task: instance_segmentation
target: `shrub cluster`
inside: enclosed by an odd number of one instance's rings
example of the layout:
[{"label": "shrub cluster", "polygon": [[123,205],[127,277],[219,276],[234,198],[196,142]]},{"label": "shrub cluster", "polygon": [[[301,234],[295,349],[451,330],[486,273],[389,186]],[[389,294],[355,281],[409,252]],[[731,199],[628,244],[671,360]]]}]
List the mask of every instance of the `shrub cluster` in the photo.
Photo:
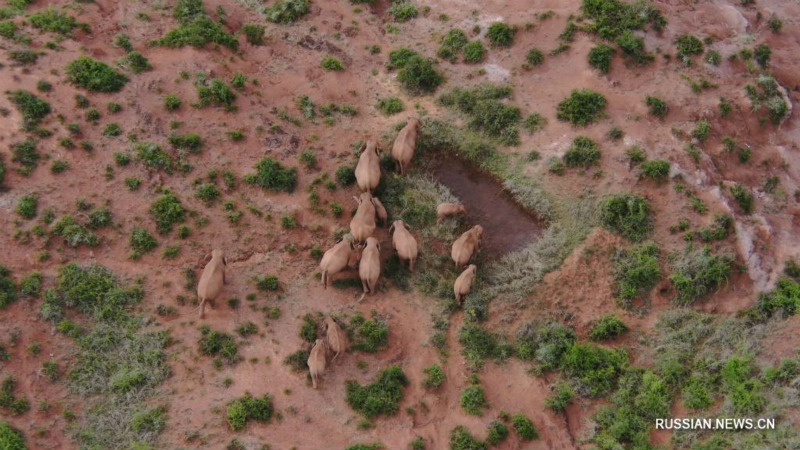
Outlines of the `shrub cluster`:
[{"label": "shrub cluster", "polygon": [[[297,183],[297,168],[286,168],[278,161],[269,157],[265,157],[254,166],[256,170],[256,174],[248,174],[244,176],[244,181],[249,184],[255,185],[267,190],[278,191],[293,192]],[[337,180],[339,177],[337,170]]]},{"label": "shrub cluster", "polygon": [[612,349],[592,344],[579,344],[572,346],[563,356],[562,366],[566,374],[575,381],[577,390],[583,395],[595,397],[609,393],[615,386],[616,381],[628,364],[628,355],[624,349]]},{"label": "shrub cluster", "polygon": [[239,360],[238,349],[235,339],[230,335],[226,333],[213,330],[209,327],[205,325],[200,328],[201,333],[201,337],[198,342],[199,352],[204,355],[219,357],[223,359],[230,364],[235,364]]},{"label": "shrub cluster", "polygon": [[642,241],[650,232],[652,228],[652,222],[649,203],[643,198],[634,194],[618,194],[610,196],[601,202],[600,207],[600,220],[602,225],[608,229],[617,233],[635,242]]},{"label": "shrub cluster", "polygon": [[508,24],[501,22],[495,22],[488,27],[486,36],[490,43],[494,47],[510,47],[513,43],[517,29],[508,25]]},{"label": "shrub cluster", "polygon": [[613,339],[617,338],[628,330],[627,325],[615,315],[611,314],[606,314],[595,322],[594,322],[589,332],[590,340],[599,341]]},{"label": "shrub cluster", "polygon": [[238,42],[236,38],[225,31],[221,24],[215,22],[209,18],[202,0],[180,0],[174,9],[174,15],[179,23],[179,27],[172,30],[154,43],[157,45],[176,48],[186,46],[203,47],[209,43],[219,44],[234,50],[238,49]]},{"label": "shrub cluster", "polygon": [[567,121],[575,125],[584,126],[597,120],[601,115],[606,107],[607,101],[603,95],[594,91],[587,89],[581,90],[573,90],[568,98],[561,102],[557,108],[557,118],[563,121]]},{"label": "shrub cluster", "polygon": [[563,356],[578,339],[573,329],[556,321],[547,321],[545,322],[529,322],[523,325],[517,330],[516,343],[516,354],[520,359],[535,362],[542,371],[552,370],[560,367]]},{"label": "shrub cluster", "polygon": [[461,393],[460,398],[460,404],[463,410],[471,415],[480,416],[483,414],[483,410],[489,408],[488,400],[486,400],[483,386],[478,385],[467,386]]},{"label": "shrub cluster", "polygon": [[102,62],[96,60],[89,57],[84,56],[78,58],[69,64],[65,69],[67,75],[68,81],[76,86],[95,92],[101,92],[108,93],[117,92],[123,88],[128,81],[128,77]]},{"label": "shrub cluster", "polygon": [[597,164],[601,156],[601,152],[596,143],[592,140],[583,136],[578,136],[573,141],[570,147],[563,156],[563,162],[568,167],[580,167],[586,169]]},{"label": "shrub cluster", "polygon": [[593,47],[588,54],[588,61],[590,66],[595,68],[604,73],[608,73],[610,71],[612,58],[614,54],[615,50],[611,47],[605,44],[600,44],[600,45]]},{"label": "shrub cluster", "polygon": [[672,273],[669,278],[677,294],[674,300],[678,305],[688,305],[701,298],[727,281],[731,273],[734,260],[732,256],[713,254],[710,248],[706,247],[695,249],[688,247],[686,251],[672,262]]},{"label": "shrub cluster", "polygon": [[618,251],[615,257],[615,287],[617,304],[621,307],[627,309],[631,307],[634,299],[644,297],[663,277],[658,261],[659,249],[655,243],[645,243]]},{"label": "shrub cluster", "polygon": [[399,405],[404,395],[404,389],[408,384],[408,379],[399,366],[392,366],[378,373],[376,380],[371,384],[362,387],[358,382],[349,381],[346,386],[346,400],[349,406],[369,419],[381,415],[394,415],[399,409]]},{"label": "shrub cluster", "polygon": [[376,318],[369,320],[365,319],[362,314],[356,314],[350,321],[348,332],[352,349],[369,353],[374,353],[382,349],[388,344],[389,332],[389,326],[384,322]]},{"label": "shrub cluster", "polygon": [[42,100],[35,95],[25,90],[17,90],[7,93],[9,99],[15,106],[23,118],[23,125],[25,130],[34,130],[39,124],[51,111],[51,107],[46,101]]},{"label": "shrub cluster", "polygon": [[157,198],[151,205],[149,212],[156,222],[159,233],[164,234],[171,232],[175,224],[184,222],[186,217],[186,210],[183,206],[179,198],[171,191],[167,189],[164,193]]},{"label": "shrub cluster", "polygon": [[266,394],[260,398],[255,398],[250,393],[246,393],[243,397],[236,399],[228,404],[227,415],[227,420],[232,429],[236,431],[243,429],[246,425],[247,421],[252,420],[269,423],[274,413],[274,408],[271,395]]},{"label": "shrub cluster", "polygon": [[290,24],[295,22],[301,17],[309,12],[309,0],[280,0],[272,6],[264,8],[264,12],[268,21],[275,23],[286,24]]}]

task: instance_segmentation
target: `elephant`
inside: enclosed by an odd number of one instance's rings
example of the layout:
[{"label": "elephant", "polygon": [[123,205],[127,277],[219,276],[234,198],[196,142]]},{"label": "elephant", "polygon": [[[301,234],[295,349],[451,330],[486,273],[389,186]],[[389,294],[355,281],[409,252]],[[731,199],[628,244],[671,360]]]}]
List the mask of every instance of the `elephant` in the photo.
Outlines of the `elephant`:
[{"label": "elephant", "polygon": [[350,230],[352,235],[357,243],[364,243],[366,239],[372,235],[376,227],[376,210],[372,200],[374,199],[369,192],[362,192],[358,198],[354,196],[353,198],[359,205],[356,213],[350,223]]},{"label": "elephant", "polygon": [[457,268],[465,266],[470,260],[478,248],[480,244],[483,233],[483,227],[480,225],[476,225],[469,230],[463,233],[452,245],[451,256]]},{"label": "elephant", "polygon": [[398,171],[401,175],[405,175],[414,155],[421,125],[419,119],[415,118],[409,118],[407,123],[403,129],[398,133],[393,145],[391,154],[396,163]]},{"label": "elephant", "polygon": [[418,248],[417,241],[410,232],[407,224],[406,224],[401,220],[396,220],[390,228],[391,233],[393,230],[392,241],[393,248],[397,251],[398,257],[402,260],[409,260],[409,270],[413,272],[418,255]]},{"label": "elephant", "polygon": [[323,287],[327,288],[328,281],[331,276],[339,272],[352,263],[353,256],[353,237],[346,234],[342,240],[324,253],[320,263],[320,268],[322,271],[322,279]]},{"label": "elephant", "polygon": [[362,258],[359,267],[359,275],[361,279],[363,291],[360,301],[364,298],[367,293],[374,294],[381,272],[380,251],[380,244],[377,238],[373,237],[367,238],[366,246],[362,253]]},{"label": "elephant", "polygon": [[380,223],[384,225],[387,223],[388,218],[388,214],[385,208],[381,202],[378,197],[372,197],[372,201],[375,208],[377,218]]},{"label": "elephant", "polygon": [[200,302],[199,311],[199,316],[202,320],[204,316],[206,301],[211,302],[212,306],[215,300],[219,295],[225,282],[225,268],[227,261],[222,250],[214,249],[212,252],[210,261],[205,266],[198,283],[197,294]]},{"label": "elephant", "polygon": [[355,169],[355,173],[357,184],[360,190],[366,192],[371,192],[375,190],[380,183],[381,173],[379,150],[377,144],[374,140],[368,140],[364,145],[363,150],[359,158],[358,164]]},{"label": "elephant", "polygon": [[471,264],[459,275],[454,284],[454,292],[456,301],[460,304],[462,303],[465,296],[469,294],[477,272],[477,265]]},{"label": "elephant", "polygon": [[466,208],[463,204],[457,203],[442,203],[438,205],[436,210],[437,214],[437,225],[441,223],[444,219],[450,216],[460,214],[466,214]]},{"label": "elephant", "polygon": [[326,334],[327,345],[335,354],[333,358],[334,362],[339,355],[341,353],[346,351],[348,346],[347,336],[346,334],[332,317],[329,316],[325,318],[324,327]]},{"label": "elephant", "polygon": [[328,347],[324,339],[317,339],[310,353],[307,363],[312,380],[312,385],[314,389],[317,389],[318,382],[327,367],[327,357]]}]

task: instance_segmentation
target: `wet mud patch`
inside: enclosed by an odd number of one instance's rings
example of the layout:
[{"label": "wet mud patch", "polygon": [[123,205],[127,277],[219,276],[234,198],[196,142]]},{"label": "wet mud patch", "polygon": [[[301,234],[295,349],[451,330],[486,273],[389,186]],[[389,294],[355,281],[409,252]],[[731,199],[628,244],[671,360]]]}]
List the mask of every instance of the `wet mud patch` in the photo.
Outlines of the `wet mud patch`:
[{"label": "wet mud patch", "polygon": [[432,166],[432,174],[438,182],[447,187],[467,208],[465,221],[468,226],[479,224],[484,227],[485,232],[480,250],[487,259],[494,259],[524,247],[538,238],[547,225],[532,213],[519,205],[496,178],[460,159],[451,156],[447,160],[439,159]]}]

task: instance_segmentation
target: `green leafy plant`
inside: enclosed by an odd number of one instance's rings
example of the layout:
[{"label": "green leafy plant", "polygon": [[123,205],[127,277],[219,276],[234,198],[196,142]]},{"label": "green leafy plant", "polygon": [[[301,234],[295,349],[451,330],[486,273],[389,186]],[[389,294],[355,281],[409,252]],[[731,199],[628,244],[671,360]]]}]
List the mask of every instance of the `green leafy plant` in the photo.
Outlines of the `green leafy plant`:
[{"label": "green leafy plant", "polygon": [[230,335],[226,333],[216,331],[207,326],[200,327],[201,336],[198,342],[199,350],[201,354],[209,356],[218,356],[230,364],[235,364],[238,360],[238,348],[234,338]]},{"label": "green leafy plant", "polygon": [[274,23],[289,24],[293,23],[309,12],[309,0],[280,0],[273,5],[264,9],[267,20]]},{"label": "green leafy plant", "polygon": [[553,389],[553,394],[548,397],[545,401],[545,406],[557,413],[563,413],[568,405],[572,403],[573,398],[575,394],[571,385],[567,382],[558,382]]},{"label": "green leafy plant", "polygon": [[594,141],[584,136],[578,136],[573,141],[571,146],[563,156],[564,164],[568,167],[577,167],[588,168],[598,163],[601,156],[601,152]]},{"label": "green leafy plant", "polygon": [[593,47],[588,54],[588,61],[590,66],[595,68],[604,73],[609,73],[611,66],[611,62],[615,51],[613,48],[605,44],[600,44],[600,45]]},{"label": "green leafy plant", "polygon": [[39,99],[36,95],[24,90],[16,90],[7,93],[9,101],[14,104],[17,109],[23,117],[23,126],[25,130],[34,130],[41,122],[51,111],[50,105],[46,101]]},{"label": "green leafy plant", "polygon": [[649,161],[642,162],[640,167],[642,176],[649,178],[659,183],[663,183],[669,175],[670,171],[670,163],[663,160],[651,160]]},{"label": "green leafy plant", "polygon": [[665,101],[659,98],[651,96],[647,96],[645,102],[649,109],[649,113],[654,116],[662,119],[666,116],[669,111],[669,107]]},{"label": "green leafy plant", "polygon": [[488,450],[488,443],[479,440],[472,435],[466,427],[460,425],[457,426],[451,431],[449,441],[449,450]]},{"label": "green leafy plant", "polygon": [[411,93],[418,94],[433,92],[438,86],[444,82],[443,76],[436,71],[431,60],[418,55],[415,55],[408,58],[404,63],[397,76],[398,81]]},{"label": "green leafy plant", "polygon": [[753,213],[755,204],[753,194],[746,188],[740,184],[736,184],[730,188],[730,191],[743,213],[748,215]]},{"label": "green leafy plant", "polygon": [[297,180],[297,168],[285,168],[281,163],[270,157],[265,157],[254,166],[256,170],[256,174],[248,174],[244,176],[244,181],[249,184],[255,185],[267,190],[278,191],[293,192],[296,186]]},{"label": "green leafy plant", "polygon": [[678,57],[684,60],[688,60],[691,56],[703,54],[705,49],[702,41],[693,35],[684,34],[678,37],[675,42],[676,44]]},{"label": "green leafy plant", "polygon": [[416,6],[408,0],[393,0],[392,5],[389,9],[389,14],[391,14],[396,22],[406,22],[418,16],[418,10]]},{"label": "green leafy plant", "polygon": [[495,446],[501,443],[507,439],[509,435],[509,431],[508,427],[504,423],[497,420],[493,420],[490,424],[488,428],[486,441],[490,446]]},{"label": "green leafy plant", "polygon": [[581,90],[573,90],[568,98],[561,102],[557,108],[557,118],[563,121],[567,121],[575,125],[584,126],[597,120],[603,112],[606,106],[607,102],[605,98],[602,94],[586,89]]},{"label": "green leafy plant", "polygon": [[511,416],[511,421],[514,429],[523,441],[528,441],[538,439],[539,435],[537,430],[531,421],[523,415],[518,413]]},{"label": "green leafy plant", "polygon": [[274,408],[271,395],[266,394],[260,398],[255,398],[249,393],[245,393],[245,395],[229,403],[227,411],[227,419],[230,426],[234,431],[244,429],[248,421],[252,420],[269,423],[274,415]]},{"label": "green leafy plant", "polygon": [[134,227],[131,233],[130,242],[131,247],[137,255],[150,252],[158,245],[157,241],[148,230],[142,227]]},{"label": "green leafy plant", "polygon": [[486,399],[483,387],[478,385],[467,386],[461,393],[460,398],[460,405],[464,411],[471,415],[481,416],[484,409],[488,409],[489,405]]},{"label": "green leafy plant", "polygon": [[197,85],[197,89],[199,100],[199,105],[203,107],[211,105],[220,106],[224,106],[227,110],[231,111],[235,109],[234,103],[237,97],[231,88],[223,81],[219,78],[214,78],[208,86]]},{"label": "green leafy plant", "polygon": [[29,17],[32,26],[38,29],[63,35],[70,35],[75,28],[79,28],[86,32],[90,32],[91,30],[88,24],[78,22],[75,18],[64,12],[58,11],[51,7],[33,13]]},{"label": "green leafy plant", "polygon": [[544,61],[544,55],[542,51],[536,48],[532,48],[527,52],[526,57],[526,62],[531,66],[540,66]]},{"label": "green leafy plant", "polygon": [[446,377],[444,371],[440,365],[435,364],[426,368],[425,368],[423,372],[426,376],[424,383],[423,381],[424,386],[428,389],[438,389],[444,382]]},{"label": "green leafy plant", "polygon": [[382,321],[376,318],[369,320],[365,319],[361,314],[356,314],[351,320],[348,329],[351,345],[354,350],[370,353],[375,353],[384,348],[388,344],[389,330],[389,326]]},{"label": "green leafy plant", "polygon": [[405,388],[408,384],[408,379],[399,366],[392,366],[378,373],[377,379],[371,384],[363,386],[356,382],[350,380],[346,385],[346,401],[351,408],[369,418],[373,418],[380,415],[394,415],[399,409],[399,404],[403,398]]},{"label": "green leafy plant", "polygon": [[35,195],[23,195],[18,199],[17,204],[15,211],[21,217],[29,220],[34,218],[37,214],[38,206],[38,196],[34,194]]},{"label": "green leafy plant", "polygon": [[643,198],[634,194],[618,194],[610,196],[601,202],[600,207],[600,221],[603,226],[635,242],[643,240],[650,232],[652,228],[652,221],[650,215],[650,207],[647,201]]},{"label": "green leafy plant", "polygon": [[164,97],[164,106],[166,110],[170,111],[174,111],[180,108],[182,104],[182,100],[174,94],[169,94]]},{"label": "green leafy plant", "polygon": [[225,31],[222,25],[210,19],[201,0],[180,0],[173,10],[175,18],[179,21],[179,27],[170,31],[160,39],[154,42],[155,45],[176,48],[188,45],[196,47],[203,47],[209,43],[219,44],[234,50],[238,49],[238,42],[236,38]]},{"label": "green leafy plant", "polygon": [[136,74],[139,74],[143,72],[152,70],[152,66],[147,58],[140,53],[135,51],[132,51],[127,54],[119,61],[119,65],[127,69]]},{"label": "green leafy plant", "polygon": [[505,23],[501,22],[495,22],[488,27],[486,36],[490,43],[494,47],[509,47],[513,44],[515,35],[517,30]]},{"label": "green leafy plant", "polygon": [[615,264],[615,294],[618,305],[624,308],[630,308],[634,299],[644,297],[663,277],[658,261],[659,249],[655,243],[646,243],[634,246],[629,249],[619,250],[614,258]]},{"label": "green leafy plant", "polygon": [[481,62],[485,59],[486,51],[483,45],[480,41],[474,41],[470,42],[463,47],[464,61],[467,63],[477,63]]},{"label": "green leafy plant", "polygon": [[730,256],[714,254],[709,247],[694,249],[690,247],[672,262],[672,273],[669,278],[677,294],[674,300],[678,305],[688,305],[708,294],[727,281],[731,273],[734,259]]},{"label": "green leafy plant", "polygon": [[241,32],[245,35],[248,42],[252,45],[258,46],[263,45],[263,40],[265,32],[265,28],[263,25],[247,23],[247,24],[242,25]]},{"label": "green leafy plant", "polygon": [[37,151],[37,142],[29,139],[27,140],[11,144],[12,158],[12,162],[19,163],[22,167],[18,170],[25,176],[29,175],[37,166],[42,155]]},{"label": "green leafy plant", "polygon": [[120,91],[128,81],[128,77],[102,62],[96,60],[89,57],[84,56],[78,58],[69,64],[65,69],[67,75],[68,81],[78,87],[86,89],[90,91],[97,92],[111,93]]},{"label": "green leafy plant", "polygon": [[167,189],[151,205],[149,212],[156,222],[158,233],[165,234],[171,232],[175,224],[181,223],[185,221],[187,211],[183,206],[179,198],[171,191]]},{"label": "green leafy plant", "polygon": [[389,98],[384,98],[379,101],[377,107],[383,114],[388,116],[396,114],[402,112],[405,108],[402,100],[396,97],[391,97]]},{"label": "green leafy plant", "polygon": [[625,333],[628,329],[624,322],[616,316],[612,314],[606,314],[592,324],[589,334],[591,340],[598,341],[614,339]]},{"label": "green leafy plant", "polygon": [[338,59],[334,57],[327,57],[322,60],[321,65],[323,69],[330,71],[344,71],[345,67],[343,63]]}]

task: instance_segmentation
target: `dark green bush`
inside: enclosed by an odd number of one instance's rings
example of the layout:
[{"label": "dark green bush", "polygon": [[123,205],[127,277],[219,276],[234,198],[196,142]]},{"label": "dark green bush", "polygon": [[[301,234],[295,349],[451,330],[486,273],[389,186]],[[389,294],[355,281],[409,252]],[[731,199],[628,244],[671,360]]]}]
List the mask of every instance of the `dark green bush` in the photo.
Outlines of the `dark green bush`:
[{"label": "dark green bush", "polygon": [[354,350],[370,353],[374,353],[386,347],[388,343],[389,333],[389,326],[378,318],[367,320],[360,314],[356,314],[351,320],[348,329],[351,345]]},{"label": "dark green bush", "polygon": [[314,315],[310,314],[306,314],[303,319],[299,334],[302,339],[308,342],[313,343],[315,342],[318,336],[318,332],[319,324],[317,319]]},{"label": "dark green bush", "polygon": [[51,7],[33,13],[29,17],[32,26],[41,30],[66,35],[70,34],[76,27],[87,32],[91,32],[88,24],[77,22],[75,18],[63,12],[55,10]]},{"label": "dark green bush", "polygon": [[731,256],[714,254],[707,246],[695,250],[690,247],[672,262],[672,274],[669,279],[678,294],[674,300],[678,305],[688,305],[706,295],[727,281],[730,275],[734,261]]},{"label": "dark green bush", "polygon": [[697,235],[701,241],[706,242],[725,239],[728,235],[733,225],[733,219],[730,215],[724,214],[718,214],[714,216],[714,220],[712,225],[698,230]]},{"label": "dark green bush", "polygon": [[236,38],[225,31],[221,24],[213,21],[209,18],[202,0],[180,0],[174,10],[174,14],[180,25],[155,42],[156,45],[176,48],[187,45],[202,47],[209,43],[219,44],[234,50],[238,49],[238,42]]},{"label": "dark green bush", "polygon": [[660,11],[648,3],[628,3],[618,0],[583,0],[582,7],[584,14],[594,22],[586,27],[588,31],[596,33],[605,39],[611,40],[615,39],[625,31],[644,29],[649,23],[656,31],[661,31],[667,23]]},{"label": "dark green bush", "polygon": [[77,222],[71,215],[65,215],[53,225],[51,231],[54,235],[63,237],[66,244],[72,247],[77,247],[81,245],[96,246],[100,244],[100,238],[93,232],[86,227]]},{"label": "dark green bush", "polygon": [[509,430],[507,426],[503,423],[499,421],[495,420],[490,423],[488,428],[487,435],[487,443],[492,446],[495,446],[501,443],[507,439],[509,435]]},{"label": "dark green bush", "polygon": [[184,222],[186,218],[186,210],[183,206],[179,198],[168,189],[152,203],[149,212],[156,222],[159,233],[164,234],[171,232],[175,224]]},{"label": "dark green bush", "polygon": [[472,435],[466,427],[460,425],[451,430],[449,441],[449,450],[488,450],[488,443],[479,440]]},{"label": "dark green bush", "polygon": [[238,349],[234,338],[229,334],[213,330],[209,327],[204,325],[200,329],[201,333],[201,337],[198,342],[199,350],[201,354],[209,356],[218,356],[225,360],[228,364],[235,364],[238,360]]},{"label": "dark green bush", "polygon": [[599,341],[617,338],[628,330],[627,325],[615,315],[611,314],[606,314],[595,322],[594,322],[589,332],[589,337],[594,341]]},{"label": "dark green bush", "polygon": [[462,346],[462,353],[470,364],[476,368],[481,367],[486,359],[502,360],[510,356],[513,350],[511,347],[501,341],[499,336],[494,334],[477,324],[467,323],[461,329],[458,336],[459,342]]},{"label": "dark green bush", "polygon": [[426,376],[425,380],[423,384],[428,389],[436,389],[440,387],[444,382],[446,377],[444,371],[440,365],[435,364],[426,368],[423,371]]},{"label": "dark green bush", "polygon": [[212,183],[200,183],[195,189],[195,196],[202,201],[208,206],[214,203],[220,196],[220,192],[218,188]]},{"label": "dark green bush", "polygon": [[143,142],[135,145],[134,149],[137,158],[147,168],[158,170],[164,170],[168,173],[172,173],[173,162],[169,155],[161,149],[161,147],[154,143]]},{"label": "dark green bush", "polygon": [[410,92],[416,94],[420,94],[433,92],[438,86],[444,82],[443,76],[437,72],[431,60],[418,55],[415,55],[408,58],[404,63],[397,76],[398,81]]},{"label": "dark green bush", "polygon": [[309,0],[279,0],[275,5],[265,8],[264,10],[267,20],[274,23],[289,24],[293,23],[301,17],[309,12]]},{"label": "dark green bush", "polygon": [[485,59],[486,51],[483,45],[480,41],[473,41],[465,45],[463,49],[464,59],[465,63],[477,63],[481,62]]},{"label": "dark green bush", "polygon": [[22,279],[19,284],[19,292],[24,296],[35,298],[38,298],[41,292],[43,281],[43,277],[41,273],[42,272],[34,271]]},{"label": "dark green bush", "polygon": [[418,11],[416,6],[408,0],[393,0],[392,5],[389,9],[389,14],[391,14],[396,22],[406,22],[418,16]]},{"label": "dark green bush", "polygon": [[666,180],[669,175],[670,169],[670,163],[663,160],[650,160],[642,163],[640,167],[642,176],[647,177],[657,182],[662,183]]},{"label": "dark green bush", "polygon": [[566,374],[575,380],[579,392],[583,395],[594,397],[600,396],[609,392],[615,387],[616,381],[628,364],[628,355],[624,349],[612,349],[591,344],[575,344],[565,354],[563,360],[563,367]]},{"label": "dark green bush", "polygon": [[24,218],[29,220],[34,218],[37,214],[38,206],[38,195],[24,195],[19,197],[15,210],[18,215]]},{"label": "dark green bush", "polygon": [[65,69],[67,75],[68,81],[78,87],[82,88],[95,92],[102,92],[106,93],[117,92],[123,88],[128,81],[128,77],[102,62],[96,60],[89,57],[84,56],[78,58],[69,64]]},{"label": "dark green bush", "polygon": [[460,405],[465,412],[471,415],[481,416],[484,409],[488,409],[489,405],[486,399],[483,387],[478,385],[467,386],[461,393],[460,398]]},{"label": "dark green bush", "polygon": [[116,137],[122,134],[122,130],[119,124],[115,123],[109,123],[104,129],[103,133],[105,136],[112,137]]},{"label": "dark green bush", "polygon": [[7,20],[9,21],[0,21],[0,36],[10,39],[12,39],[16,33],[17,29],[16,25],[13,21]]},{"label": "dark green bush", "polygon": [[650,207],[648,203],[645,199],[634,194],[618,194],[610,196],[601,202],[600,207],[600,220],[602,225],[608,229],[617,233],[635,242],[642,241],[650,232],[652,228],[652,222],[650,214]]},{"label": "dark green bush", "polygon": [[152,251],[158,244],[156,240],[148,230],[142,227],[134,227],[131,234],[130,241],[130,245],[134,252],[138,255]]},{"label": "dark green bush", "polygon": [[227,415],[227,419],[229,424],[234,431],[242,430],[246,425],[247,421],[252,420],[269,423],[274,413],[274,408],[271,395],[266,394],[260,398],[255,398],[248,392],[244,396],[233,401],[228,404]]},{"label": "dark green bush", "polygon": [[91,229],[98,229],[110,226],[112,223],[113,215],[109,207],[102,207],[95,210],[90,213],[88,218],[87,227]]},{"label": "dark green bush", "polygon": [[40,99],[30,92],[23,90],[17,90],[6,93],[9,99],[15,106],[22,116],[25,130],[34,130],[39,124],[51,111],[50,105],[45,101]]},{"label": "dark green bush", "polygon": [[261,25],[248,23],[243,25],[242,26],[241,30],[245,35],[248,42],[253,45],[259,46],[263,44],[263,39],[265,32],[265,27]]},{"label": "dark green bush", "polygon": [[174,148],[187,150],[193,154],[199,154],[203,148],[204,142],[200,135],[193,133],[180,134],[174,133],[168,137],[168,141]]},{"label": "dark green bush", "polygon": [[544,55],[542,51],[536,48],[531,48],[526,55],[526,62],[531,66],[538,66],[544,63]]},{"label": "dark green bush", "polygon": [[402,100],[396,97],[391,97],[389,98],[385,98],[380,100],[377,107],[383,114],[388,116],[396,114],[402,112],[405,108]]},{"label": "dark green bush", "polygon": [[601,152],[594,141],[584,136],[578,136],[573,141],[571,146],[563,156],[564,164],[568,167],[580,167],[585,169],[597,164],[601,156]]},{"label": "dark green bush", "polygon": [[169,111],[174,111],[180,108],[182,104],[182,102],[180,98],[173,94],[169,94],[164,97],[164,104],[165,108]]},{"label": "dark green bush", "polygon": [[708,384],[709,383],[702,378],[696,377],[692,377],[688,379],[683,388],[683,405],[687,408],[695,410],[702,410],[707,408],[711,405],[713,401]]},{"label": "dark green bush", "polygon": [[138,433],[147,433],[158,434],[166,428],[168,418],[167,415],[167,411],[165,407],[158,407],[135,414],[131,422],[131,428]]},{"label": "dark green bush", "polygon": [[[265,157],[254,166],[256,170],[256,174],[248,174],[243,177],[246,183],[255,185],[267,190],[278,191],[293,192],[297,183],[297,168],[286,168],[278,161],[269,157]],[[337,179],[339,178],[337,170]]]},{"label": "dark green bush", "polygon": [[767,404],[767,400],[761,392],[763,385],[757,378],[753,377],[753,367],[751,362],[737,357],[732,357],[726,362],[721,372],[722,384],[732,405],[734,413],[738,415],[756,415],[762,412]]},{"label": "dark green bush", "polygon": [[563,121],[567,121],[575,125],[584,126],[597,120],[603,112],[606,106],[607,102],[605,98],[602,94],[586,89],[581,90],[573,90],[570,96],[559,104],[557,108],[557,118]]},{"label": "dark green bush", "polygon": [[644,39],[635,35],[630,31],[626,31],[617,37],[615,41],[622,51],[623,55],[632,62],[638,65],[646,65],[653,61],[654,57],[646,51]]},{"label": "dark green bush", "polygon": [[25,443],[23,435],[21,432],[13,428],[7,422],[0,422],[0,447],[4,450],[27,450],[28,448]]},{"label": "dark green bush", "polygon": [[334,57],[325,57],[321,62],[321,67],[326,70],[331,71],[344,71],[345,67],[343,63],[338,59]]},{"label": "dark green bush", "polygon": [[522,414],[513,414],[511,419],[513,427],[522,441],[528,441],[540,438],[539,437],[538,431],[530,420]]},{"label": "dark green bush", "polygon": [[495,22],[488,27],[486,35],[492,47],[510,47],[514,41],[514,36],[517,30],[502,22]]},{"label": "dark green bush", "polygon": [[693,35],[684,34],[676,38],[677,56],[685,61],[692,56],[703,54],[705,49],[702,41]]},{"label": "dark green bush", "polygon": [[387,63],[387,68],[390,70],[397,69],[401,69],[406,66],[409,60],[413,57],[422,57],[416,51],[403,47],[389,52],[389,60]]},{"label": "dark green bush", "polygon": [[256,278],[256,284],[257,288],[261,291],[278,291],[280,288],[280,282],[278,277],[274,275],[267,275],[262,277]]},{"label": "dark green bush", "polygon": [[11,275],[11,271],[4,265],[0,264],[0,309],[4,309],[17,299],[17,288]]},{"label": "dark green bush", "polygon": [[555,321],[548,321],[543,323],[537,322],[529,322],[523,325],[517,330],[516,345],[516,354],[521,360],[535,361],[542,370],[552,370],[560,367],[563,356],[572,346],[576,342],[577,337],[573,329]]},{"label": "dark green bush", "polygon": [[666,116],[669,111],[669,107],[665,101],[657,97],[647,96],[645,102],[649,109],[649,113],[654,116],[662,119]]},{"label": "dark green bush", "polygon": [[546,399],[545,406],[555,412],[560,413],[564,412],[567,406],[572,403],[573,398],[575,394],[571,385],[567,382],[560,382],[553,388],[553,394]]},{"label": "dark green bush", "polygon": [[350,381],[346,383],[346,400],[349,406],[366,417],[371,418],[381,415],[394,415],[399,409],[399,405],[404,395],[404,389],[408,384],[408,379],[399,366],[392,366],[378,373],[377,380],[370,384],[362,387],[358,382]]},{"label": "dark green bush", "polygon": [[755,204],[754,203],[754,198],[751,192],[741,184],[737,184],[731,187],[730,191],[743,213],[748,215],[753,213]]},{"label": "dark green bush", "polygon": [[235,109],[234,104],[237,96],[227,84],[219,78],[214,78],[208,86],[197,86],[197,90],[199,99],[199,105],[203,107],[211,105],[220,106],[225,106],[227,110],[231,110]]},{"label": "dark green bush", "polygon": [[[20,64],[25,65],[34,64],[38,59],[40,53],[30,50],[16,50],[9,52],[9,58],[14,61]],[[40,91],[47,91],[50,90],[46,88],[44,89],[39,88]]]},{"label": "dark green bush", "polygon": [[634,246],[629,249],[619,251],[615,257],[615,265],[616,299],[619,306],[626,309],[630,308],[634,299],[643,297],[662,279],[662,273],[658,262],[659,250],[655,243],[646,243]]},{"label": "dark green bush", "polygon": [[136,74],[139,74],[143,72],[152,70],[152,67],[148,59],[140,53],[135,51],[132,51],[127,54],[119,61],[119,65],[127,69]]},{"label": "dark green bush", "polygon": [[695,123],[695,128],[691,134],[701,142],[704,142],[708,137],[711,131],[711,125],[707,120],[703,119]]},{"label": "dark green bush", "polygon": [[28,140],[11,144],[12,158],[12,162],[19,163],[22,167],[18,170],[25,176],[29,175],[38,165],[41,155],[37,150],[37,142],[29,139]]},{"label": "dark green bush", "polygon": [[588,54],[588,61],[590,66],[595,68],[604,73],[608,73],[611,67],[611,63],[615,50],[611,47],[601,43],[600,45],[593,47]]}]

